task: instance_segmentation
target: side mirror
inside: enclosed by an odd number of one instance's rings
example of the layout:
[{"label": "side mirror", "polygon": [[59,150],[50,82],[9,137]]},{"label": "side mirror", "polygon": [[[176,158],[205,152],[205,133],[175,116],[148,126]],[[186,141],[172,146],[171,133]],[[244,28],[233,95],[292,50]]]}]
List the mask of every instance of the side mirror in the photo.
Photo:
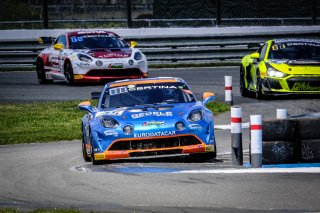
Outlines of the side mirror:
[{"label": "side mirror", "polygon": [[80,110],[89,112],[90,113],[95,114],[92,108],[91,103],[90,101],[83,101],[85,102],[81,102],[78,106]]},{"label": "side mirror", "polygon": [[204,92],[203,95],[203,100],[202,102],[205,106],[208,102],[213,101],[215,100],[215,94],[211,92]]},{"label": "side mirror", "polygon": [[135,48],[136,47],[138,43],[135,41],[130,41],[130,46],[131,48]]},{"label": "side mirror", "polygon": [[53,48],[56,50],[62,50],[64,48],[63,44],[59,43],[55,44],[54,43]]},{"label": "side mirror", "polygon": [[260,55],[258,52],[256,52],[251,54],[250,53],[250,57],[253,59],[259,59]]}]

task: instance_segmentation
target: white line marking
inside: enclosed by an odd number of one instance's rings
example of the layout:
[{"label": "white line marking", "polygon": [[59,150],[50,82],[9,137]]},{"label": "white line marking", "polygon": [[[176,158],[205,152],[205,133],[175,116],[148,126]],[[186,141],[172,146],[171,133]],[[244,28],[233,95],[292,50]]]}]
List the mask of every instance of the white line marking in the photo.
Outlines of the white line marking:
[{"label": "white line marking", "polygon": [[176,172],[173,173],[180,173],[205,174],[245,174],[260,173],[258,174],[265,173],[320,173],[320,168],[318,167],[307,167],[303,168],[251,168],[245,169],[247,168],[241,169],[222,169],[202,170],[187,170]]},{"label": "white line marking", "polygon": [[[227,124],[229,125],[215,125],[214,128],[216,130],[226,130],[231,129],[231,124]],[[242,123],[242,129],[249,128],[249,122],[245,123]]]}]

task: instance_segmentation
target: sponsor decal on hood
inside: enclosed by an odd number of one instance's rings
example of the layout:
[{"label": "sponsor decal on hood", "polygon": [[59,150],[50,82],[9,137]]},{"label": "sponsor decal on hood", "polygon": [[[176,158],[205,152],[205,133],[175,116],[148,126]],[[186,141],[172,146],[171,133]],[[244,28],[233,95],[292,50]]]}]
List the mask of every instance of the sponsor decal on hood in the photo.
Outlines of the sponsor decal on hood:
[{"label": "sponsor decal on hood", "polygon": [[119,49],[115,50],[108,50],[104,49],[102,50],[96,49],[98,50],[90,50],[87,54],[95,58],[101,59],[114,58],[129,58],[131,56],[132,52],[131,50],[123,50]]}]

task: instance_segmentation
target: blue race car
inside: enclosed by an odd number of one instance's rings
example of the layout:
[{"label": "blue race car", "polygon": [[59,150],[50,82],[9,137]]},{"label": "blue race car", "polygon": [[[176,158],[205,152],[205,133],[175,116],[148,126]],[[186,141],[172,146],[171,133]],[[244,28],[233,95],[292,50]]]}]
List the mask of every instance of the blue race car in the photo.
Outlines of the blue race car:
[{"label": "blue race car", "polygon": [[196,155],[198,159],[208,159],[215,158],[216,154],[216,145],[214,131],[213,113],[204,106],[209,102],[215,99],[214,93],[204,92],[202,101],[197,101],[194,95],[190,90],[186,82],[180,78],[164,77],[133,80],[124,80],[107,83],[99,97],[99,102],[97,107],[93,108],[88,100],[79,104],[79,108],[88,112],[82,119],[82,145],[83,157],[85,161],[91,161],[95,165],[107,160],[111,160],[129,158],[144,158],[167,157],[189,155]]}]

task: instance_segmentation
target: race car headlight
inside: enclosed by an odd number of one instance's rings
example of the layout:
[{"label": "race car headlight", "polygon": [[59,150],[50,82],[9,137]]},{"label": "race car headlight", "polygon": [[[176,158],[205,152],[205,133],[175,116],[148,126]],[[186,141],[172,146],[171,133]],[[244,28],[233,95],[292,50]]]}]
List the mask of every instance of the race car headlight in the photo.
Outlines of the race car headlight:
[{"label": "race car headlight", "polygon": [[137,60],[137,61],[142,59],[142,53],[140,52],[136,52],[134,55],[134,59]]},{"label": "race car headlight", "polygon": [[101,117],[100,120],[100,122],[103,127],[110,128],[115,128],[119,126],[119,123],[114,119],[110,117]]},{"label": "race car headlight", "polygon": [[268,76],[282,78],[286,76],[286,74],[275,69],[271,67],[268,67],[267,72]]},{"label": "race car headlight", "polygon": [[182,122],[178,122],[175,124],[175,128],[179,131],[181,131],[185,129],[185,124]]},{"label": "race car headlight", "polygon": [[195,110],[193,111],[189,114],[188,119],[190,122],[196,122],[202,119],[202,112],[199,110]]},{"label": "race car headlight", "polygon": [[77,57],[78,55],[78,59],[84,62],[92,62],[92,59],[88,56],[84,54],[78,54]]},{"label": "race car headlight", "polygon": [[129,125],[125,125],[127,126],[124,126],[123,130],[124,134],[128,135],[132,133],[134,130],[133,126]]}]

